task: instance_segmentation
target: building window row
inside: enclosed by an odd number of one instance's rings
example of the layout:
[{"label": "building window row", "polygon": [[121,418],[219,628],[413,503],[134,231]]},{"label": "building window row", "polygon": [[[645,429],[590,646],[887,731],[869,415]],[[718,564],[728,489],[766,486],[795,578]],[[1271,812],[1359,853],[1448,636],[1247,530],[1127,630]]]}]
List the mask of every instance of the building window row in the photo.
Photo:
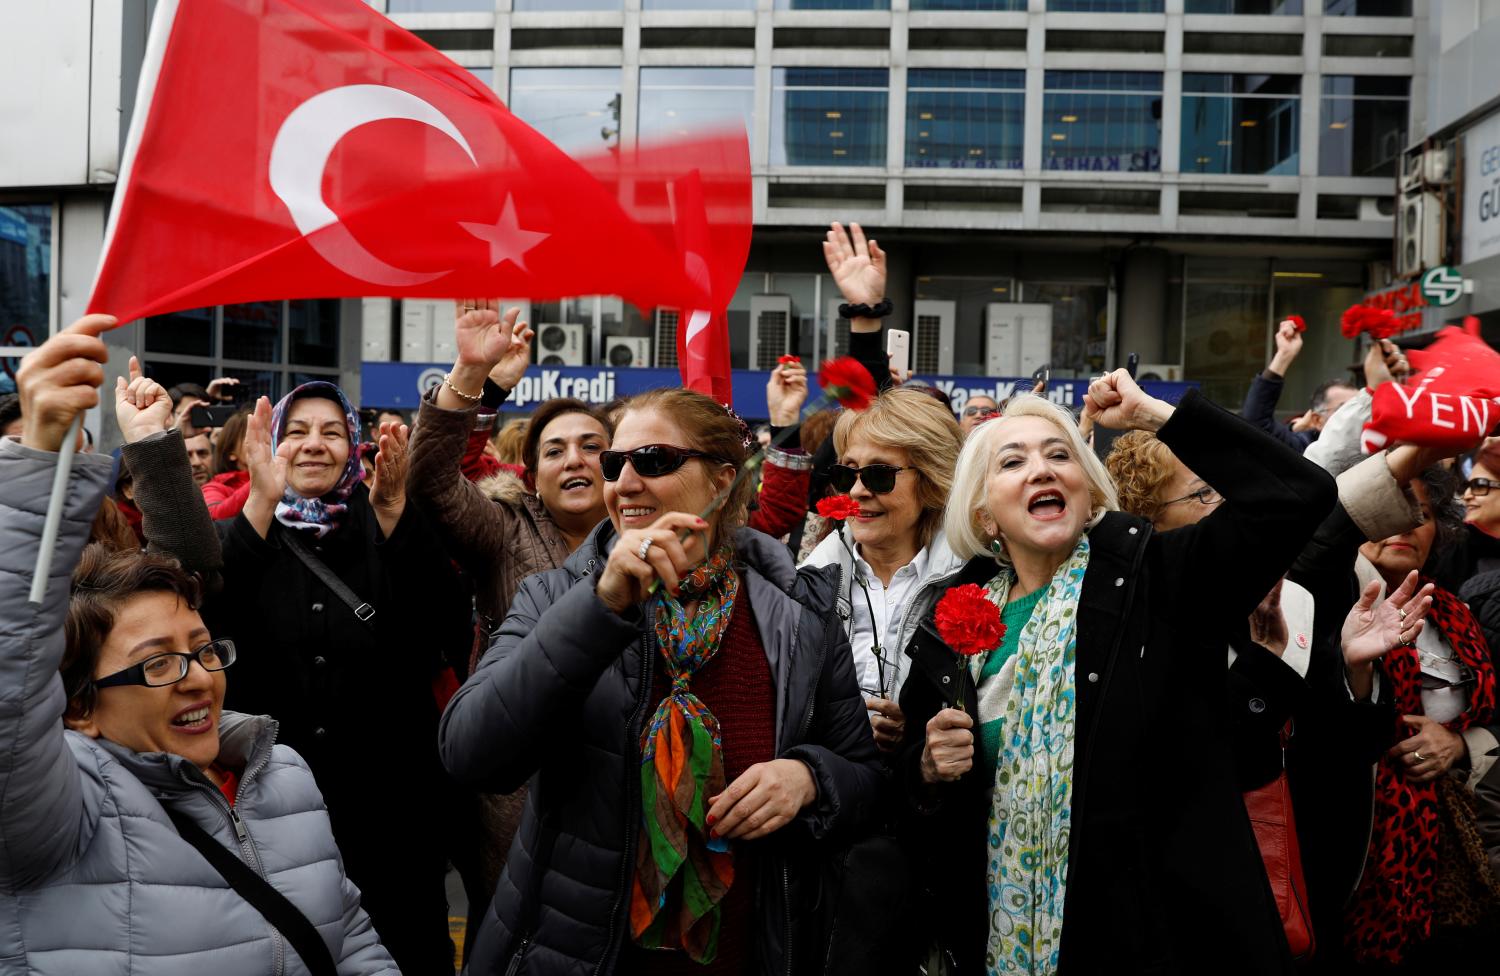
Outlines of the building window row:
[{"label": "building window row", "polygon": [[[1303,97],[1300,75],[1183,74],[1179,170],[1184,173],[1294,175],[1298,172]],[[1049,70],[1043,74],[1042,164],[1046,169],[1115,172],[1160,172],[1163,77],[1160,72]],[[962,69],[910,69],[907,78],[904,162],[911,169],[1021,169],[1025,135],[1025,73],[1020,70]],[[884,167],[887,159],[889,88],[887,69],[782,67],[772,69],[772,114],[769,160],[775,166]],[[1319,173],[1328,176],[1392,176],[1405,138],[1410,79],[1398,77],[1324,76],[1319,111]],[[585,153],[616,146],[620,135],[622,71],[618,68],[512,68],[510,75],[510,108],[568,152]],[[640,68],[638,134],[643,138],[679,137],[714,126],[741,124],[753,138],[754,68]]]},{"label": "building window row", "polygon": [[[1320,7],[1319,0],[1186,0],[1184,10],[1188,14],[1300,15]],[[1412,0],[1321,0],[1321,12],[1328,16],[1408,17],[1412,15]],[[1163,13],[1165,0],[1047,0],[1047,10],[1057,12],[1138,13]],[[494,0],[387,0],[387,12],[394,14],[437,12],[489,12],[497,9]],[[1026,11],[1028,0],[910,0],[909,9],[916,11]],[[513,11],[566,11],[623,10],[623,0],[513,0]],[[775,0],[775,10],[890,10],[890,0]],[[643,10],[756,10],[756,0],[642,0]]]}]

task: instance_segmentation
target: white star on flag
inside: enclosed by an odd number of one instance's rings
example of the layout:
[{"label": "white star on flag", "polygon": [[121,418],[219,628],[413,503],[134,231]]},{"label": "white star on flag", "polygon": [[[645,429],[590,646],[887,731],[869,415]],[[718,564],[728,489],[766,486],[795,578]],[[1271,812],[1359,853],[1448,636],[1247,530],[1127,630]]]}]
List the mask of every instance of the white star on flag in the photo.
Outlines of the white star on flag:
[{"label": "white star on flag", "polygon": [[512,196],[508,193],[500,218],[493,224],[473,222],[459,222],[461,227],[477,238],[489,244],[491,266],[497,266],[509,260],[523,271],[527,271],[524,261],[524,254],[537,246],[550,235],[544,232],[526,231],[519,226]]}]

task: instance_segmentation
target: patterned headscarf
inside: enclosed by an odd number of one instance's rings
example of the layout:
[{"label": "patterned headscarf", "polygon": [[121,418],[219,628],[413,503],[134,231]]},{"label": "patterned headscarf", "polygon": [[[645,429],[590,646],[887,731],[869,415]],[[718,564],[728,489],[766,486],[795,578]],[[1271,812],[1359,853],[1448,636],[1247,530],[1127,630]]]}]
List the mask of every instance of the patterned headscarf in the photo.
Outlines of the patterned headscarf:
[{"label": "patterned headscarf", "polygon": [[[632,937],[644,948],[681,948],[691,959],[705,964],[716,958],[721,903],[733,880],[733,856],[725,839],[710,837],[705,821],[710,797],[722,792],[726,784],[718,719],[690,690],[691,677],[715,657],[731,617],[740,582],[732,564],[732,549],[726,544],[681,582],[679,598],[662,591],[655,615],[655,636],[671,687],[641,735],[642,827],[630,908]],[[688,618],[681,601],[700,600],[698,612]]]},{"label": "patterned headscarf", "polygon": [[272,414],[272,452],[278,448],[284,435],[290,405],[297,400],[316,398],[329,400],[341,406],[345,415],[350,449],[344,470],[334,487],[321,497],[307,498],[297,493],[288,485],[276,509],[275,518],[285,526],[312,533],[321,538],[337,527],[354,487],[362,480],[363,472],[357,448],[359,427],[357,412],[339,387],[326,381],[312,381],[299,386],[277,403]]}]

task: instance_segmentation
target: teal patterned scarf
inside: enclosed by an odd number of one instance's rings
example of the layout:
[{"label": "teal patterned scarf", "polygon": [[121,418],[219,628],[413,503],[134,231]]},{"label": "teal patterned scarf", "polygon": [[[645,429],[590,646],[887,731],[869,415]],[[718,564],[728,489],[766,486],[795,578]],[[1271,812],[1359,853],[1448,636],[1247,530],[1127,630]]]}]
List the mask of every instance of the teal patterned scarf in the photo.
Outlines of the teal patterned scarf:
[{"label": "teal patterned scarf", "polygon": [[[978,687],[978,724],[1003,716],[1002,744],[996,768],[989,821],[987,878],[990,920],[986,954],[986,973],[1046,976],[1057,973],[1065,898],[1071,818],[1075,732],[1075,674],[1077,609],[1091,549],[1085,534],[1052,579],[1049,588],[1019,636],[1013,682],[1002,702],[997,694],[998,674]],[[1015,576],[1008,567],[989,582],[990,598],[1003,609]],[[977,683],[983,670],[985,655],[977,655],[969,666]]]}]

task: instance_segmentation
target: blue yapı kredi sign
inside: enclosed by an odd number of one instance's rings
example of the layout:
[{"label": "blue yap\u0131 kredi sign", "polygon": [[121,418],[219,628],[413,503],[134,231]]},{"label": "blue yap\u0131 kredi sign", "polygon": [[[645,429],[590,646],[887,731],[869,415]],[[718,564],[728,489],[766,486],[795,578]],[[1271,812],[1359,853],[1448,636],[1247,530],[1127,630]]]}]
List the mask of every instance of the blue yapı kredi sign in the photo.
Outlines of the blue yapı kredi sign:
[{"label": "blue yap\u0131 kredi sign", "polygon": [[[570,397],[597,404],[653,389],[681,385],[681,376],[675,369],[591,367],[537,366],[530,367],[502,409],[509,411],[529,411],[548,398]],[[362,364],[361,407],[415,410],[425,392],[440,383],[449,367],[441,364],[366,362]],[[972,376],[918,375],[913,381],[932,385],[948,394],[956,412],[973,396],[988,396],[999,402],[1017,392],[1029,391],[1033,382],[1028,378],[996,378]],[[770,374],[765,371],[733,370],[734,409],[748,419],[764,419],[769,415],[764,390]],[[1053,379],[1046,394],[1052,401],[1074,408],[1080,407],[1089,381],[1085,379]],[[1173,403],[1197,383],[1146,382],[1142,387],[1152,395]],[[814,397],[817,393],[815,381],[810,377]]]}]

